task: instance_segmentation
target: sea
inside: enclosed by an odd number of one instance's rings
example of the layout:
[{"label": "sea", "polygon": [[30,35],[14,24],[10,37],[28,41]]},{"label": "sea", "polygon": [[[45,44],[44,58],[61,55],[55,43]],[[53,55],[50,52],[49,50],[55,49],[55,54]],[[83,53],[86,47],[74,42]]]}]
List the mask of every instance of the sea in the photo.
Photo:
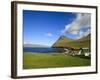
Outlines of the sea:
[{"label": "sea", "polygon": [[28,47],[24,47],[23,50],[25,52],[31,52],[44,53],[57,52],[63,52],[65,50],[62,48],[49,48],[51,47],[47,48],[36,48]]}]

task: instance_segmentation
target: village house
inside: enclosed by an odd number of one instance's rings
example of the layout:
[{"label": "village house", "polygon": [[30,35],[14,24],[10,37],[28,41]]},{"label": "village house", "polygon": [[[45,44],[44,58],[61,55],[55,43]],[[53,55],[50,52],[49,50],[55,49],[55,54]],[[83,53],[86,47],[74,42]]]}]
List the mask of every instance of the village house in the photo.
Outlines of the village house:
[{"label": "village house", "polygon": [[64,54],[68,55],[66,54],[71,55],[75,56],[73,55],[79,55],[90,56],[91,55],[90,50],[89,48],[82,48],[78,49],[68,48],[64,48],[64,52],[65,50]]}]

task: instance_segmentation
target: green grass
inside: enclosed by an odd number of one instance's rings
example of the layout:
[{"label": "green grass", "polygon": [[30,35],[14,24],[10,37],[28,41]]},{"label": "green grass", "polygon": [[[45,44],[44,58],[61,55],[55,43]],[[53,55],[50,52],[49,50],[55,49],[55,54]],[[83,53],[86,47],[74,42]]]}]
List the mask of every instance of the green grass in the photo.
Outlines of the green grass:
[{"label": "green grass", "polygon": [[91,63],[90,58],[86,57],[76,56],[65,55],[62,53],[49,53],[51,54],[47,53],[48,54],[42,53],[43,54],[39,53],[36,53],[36,54],[24,52],[23,57],[23,69],[27,69],[42,68],[47,68],[62,67],[68,67],[83,66],[90,66],[91,65],[90,61]]}]

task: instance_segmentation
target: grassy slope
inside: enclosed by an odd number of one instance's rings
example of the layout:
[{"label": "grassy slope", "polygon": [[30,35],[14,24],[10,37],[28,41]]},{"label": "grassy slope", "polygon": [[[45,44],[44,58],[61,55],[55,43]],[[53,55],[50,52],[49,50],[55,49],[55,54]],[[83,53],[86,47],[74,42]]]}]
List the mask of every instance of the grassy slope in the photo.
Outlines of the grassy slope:
[{"label": "grassy slope", "polygon": [[75,48],[79,48],[86,47],[90,48],[91,44],[90,45],[91,41],[90,42],[91,35],[89,35],[87,36],[77,40],[71,41],[73,42],[66,43],[66,45],[71,46],[73,46]]},{"label": "grassy slope", "polygon": [[64,46],[66,42],[67,43],[73,40],[70,39],[65,37],[66,36],[62,36],[51,46],[54,47],[66,47]]},{"label": "grassy slope", "polygon": [[83,58],[75,56],[74,57],[72,56],[65,55],[60,53],[56,53],[48,54],[49,53],[45,54],[46,53],[42,54],[44,53],[40,54],[42,53],[35,54],[29,53],[24,53],[23,58],[23,68],[25,69],[40,68],[45,68],[60,67],[66,67],[81,66],[89,66],[90,64],[90,59],[86,58]]},{"label": "grassy slope", "polygon": [[65,45],[75,48],[81,48],[86,47],[90,48],[90,40],[85,40],[83,41],[76,41],[78,42],[75,41],[67,43]]},{"label": "grassy slope", "polygon": [[77,40],[69,40],[65,37],[66,38],[61,38],[56,41],[55,44],[54,43],[52,47],[66,47],[79,48],[86,47],[90,47],[90,42],[91,44],[90,37],[92,35],[89,35],[85,37]]}]

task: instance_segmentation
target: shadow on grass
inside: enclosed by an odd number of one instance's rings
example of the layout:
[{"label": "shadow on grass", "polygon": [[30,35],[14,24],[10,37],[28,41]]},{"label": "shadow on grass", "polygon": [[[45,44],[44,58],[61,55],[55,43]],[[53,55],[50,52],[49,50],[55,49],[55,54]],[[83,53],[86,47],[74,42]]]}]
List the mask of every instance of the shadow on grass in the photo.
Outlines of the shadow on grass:
[{"label": "shadow on grass", "polygon": [[77,55],[78,56],[74,56],[77,57],[87,59],[91,59],[91,57],[89,56]]}]

